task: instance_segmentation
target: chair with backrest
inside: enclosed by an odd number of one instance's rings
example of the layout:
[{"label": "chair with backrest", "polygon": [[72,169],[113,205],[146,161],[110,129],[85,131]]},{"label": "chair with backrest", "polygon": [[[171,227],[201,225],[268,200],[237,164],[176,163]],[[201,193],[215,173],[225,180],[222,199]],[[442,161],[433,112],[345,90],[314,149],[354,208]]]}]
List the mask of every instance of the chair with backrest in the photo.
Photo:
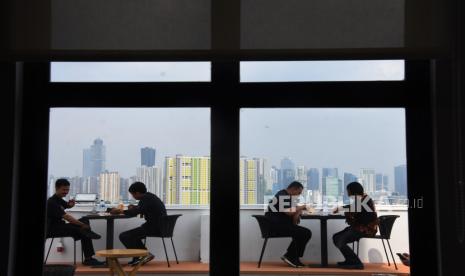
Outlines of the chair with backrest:
[{"label": "chair with backrest", "polygon": [[146,243],[146,239],[150,237],[154,237],[161,238],[163,243],[164,250],[168,267],[170,267],[170,264],[167,252],[165,243],[164,238],[170,238],[171,240],[172,245],[177,265],[178,264],[179,264],[173,240],[173,234],[177,219],[181,216],[183,215],[180,214],[174,214],[176,215],[171,215],[163,216],[160,218],[159,229],[159,233],[157,234],[147,235],[147,236],[144,241],[144,246]]},{"label": "chair with backrest", "polygon": [[49,246],[44,263],[45,265],[48,259],[51,248],[53,244],[54,239],[57,238],[72,238],[74,243],[74,265],[76,265],[76,241],[77,241],[74,237],[67,235],[47,235],[46,239],[52,239]]},{"label": "chair with backrest", "polygon": [[258,268],[260,268],[264,252],[269,238],[283,238],[292,237],[289,235],[279,235],[274,232],[273,231],[272,223],[268,217],[264,215],[251,215],[257,220],[261,233],[263,239],[264,237],[264,242],[262,248],[258,264]]},{"label": "chair with backrest", "polygon": [[[391,254],[394,265],[396,270],[398,269],[396,264],[389,240],[390,240],[393,226],[396,220],[400,216],[396,215],[383,215],[385,216],[380,216],[378,217],[379,221],[379,235],[371,236],[365,236],[361,238],[381,239],[385,253],[388,263],[390,267],[390,263],[387,251],[384,242],[386,239]],[[358,257],[359,252],[359,248],[360,238],[357,242],[357,250],[356,252]],[[354,242],[352,246],[354,248]]]}]

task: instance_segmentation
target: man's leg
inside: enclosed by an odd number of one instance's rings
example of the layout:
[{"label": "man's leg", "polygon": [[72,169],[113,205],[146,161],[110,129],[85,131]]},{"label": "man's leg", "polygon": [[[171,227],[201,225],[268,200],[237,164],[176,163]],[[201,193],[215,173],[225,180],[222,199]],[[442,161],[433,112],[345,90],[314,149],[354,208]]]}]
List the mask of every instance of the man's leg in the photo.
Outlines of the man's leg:
[{"label": "man's leg", "polygon": [[142,239],[146,237],[148,235],[147,234],[145,229],[141,227],[138,227],[121,233],[119,236],[120,241],[124,244],[126,248],[131,249],[146,249],[146,248],[142,242]]},{"label": "man's leg", "polygon": [[73,237],[73,239],[77,240],[81,240],[82,248],[84,255],[86,259],[89,259],[95,254],[93,246],[92,241],[88,238],[80,231],[80,227],[76,225],[71,224],[67,223],[69,224],[66,224],[55,226],[51,229],[50,230],[49,234],[53,236],[66,236]]},{"label": "man's leg", "polygon": [[311,239],[312,233],[309,229],[301,226],[295,225],[290,228],[290,232],[292,236],[292,241],[287,249],[289,254],[292,254],[292,256],[299,257],[303,257],[307,243]]},{"label": "man's leg", "polygon": [[340,250],[344,257],[347,263],[357,264],[361,264],[362,263],[358,257],[354,252],[347,244],[355,241],[359,239],[363,235],[359,232],[354,230],[350,227],[346,227],[343,231],[336,233],[333,237],[333,241],[336,247]]},{"label": "man's leg", "polygon": [[85,235],[84,235],[79,226],[70,224],[67,224],[69,229],[69,232],[72,233],[74,239],[81,240],[81,244],[85,259],[89,259],[93,257],[95,253],[92,240]]}]

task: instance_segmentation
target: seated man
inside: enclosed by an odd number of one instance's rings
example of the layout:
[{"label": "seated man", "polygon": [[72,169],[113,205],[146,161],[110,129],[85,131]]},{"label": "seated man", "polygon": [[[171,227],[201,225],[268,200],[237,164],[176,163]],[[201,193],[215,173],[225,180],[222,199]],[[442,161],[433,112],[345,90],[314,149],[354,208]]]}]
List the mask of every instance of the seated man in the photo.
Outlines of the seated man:
[{"label": "seated man", "polygon": [[[373,201],[368,195],[364,193],[363,186],[357,182],[352,182],[347,185],[347,192],[349,197],[353,197],[353,202],[349,205],[342,206],[345,210],[346,222],[350,225],[343,230],[334,234],[333,239],[334,244],[342,253],[345,259],[343,262],[338,262],[338,266],[342,268],[353,269],[363,269],[364,265],[353,251],[347,244],[356,241],[365,236],[373,236],[377,233],[378,220],[377,215]],[[340,208],[335,208],[334,213],[339,212]]]},{"label": "seated man", "polygon": [[[146,221],[146,222],[139,227],[121,233],[119,237],[121,242],[129,249],[146,249],[141,240],[142,239],[151,234],[158,234],[159,230],[159,223],[160,217],[167,215],[166,209],[164,203],[155,195],[147,191],[146,186],[141,182],[135,182],[129,187],[129,191],[134,199],[139,200],[138,206],[129,205],[127,210],[112,209],[109,213],[116,214],[120,214],[124,213],[125,215],[134,216],[142,214]],[[140,261],[143,265],[154,258],[153,254],[149,253],[148,255],[142,258],[135,257],[129,264],[132,265],[137,265]]]},{"label": "seated man", "polygon": [[269,203],[267,211],[265,214],[273,224],[272,228],[275,233],[292,236],[292,241],[288,247],[286,253],[281,258],[284,262],[293,267],[304,267],[305,265],[298,259],[304,255],[305,248],[312,235],[311,231],[307,228],[299,226],[301,212],[307,207],[303,206],[296,206],[297,198],[303,191],[303,185],[299,182],[295,181],[290,183],[287,188],[280,191],[275,195]]},{"label": "seated man", "polygon": [[[89,265],[94,266],[103,265],[105,264],[92,257],[95,254],[92,241],[91,239],[100,239],[101,236],[91,231],[90,228],[88,219],[83,218],[78,220],[69,214],[65,212],[65,209],[72,208],[75,204],[74,199],[67,202],[62,199],[69,193],[70,187],[69,181],[65,179],[58,179],[55,184],[55,194],[47,200],[47,236],[50,237],[66,235],[72,237],[76,240],[81,240],[82,248],[85,258],[83,262],[84,265]],[[64,219],[65,220],[70,223],[65,223]]]}]

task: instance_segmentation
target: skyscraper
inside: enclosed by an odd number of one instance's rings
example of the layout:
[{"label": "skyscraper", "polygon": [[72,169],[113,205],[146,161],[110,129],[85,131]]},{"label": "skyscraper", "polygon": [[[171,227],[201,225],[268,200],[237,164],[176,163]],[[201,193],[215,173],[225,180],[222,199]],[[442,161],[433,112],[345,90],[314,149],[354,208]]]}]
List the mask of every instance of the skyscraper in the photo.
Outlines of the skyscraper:
[{"label": "skyscraper", "polygon": [[160,168],[152,166],[152,167],[143,166],[138,168],[137,167],[136,176],[136,180],[141,182],[145,184],[147,188],[148,191],[155,194],[161,198],[163,193],[162,188],[162,180],[161,172]]},{"label": "skyscraper", "polygon": [[351,173],[344,173],[343,182],[343,191],[342,189],[343,197],[343,201],[346,203],[348,203],[349,199],[348,195],[346,191],[346,188],[348,184],[352,182],[356,182],[358,178],[357,177],[357,176]]},{"label": "skyscraper", "polygon": [[272,166],[269,172],[270,176],[271,184],[270,182],[271,189],[271,193],[274,194],[276,193],[279,187],[279,169],[274,166]]},{"label": "skyscraper", "polygon": [[296,181],[300,182],[304,187],[304,190],[307,186],[307,180],[308,182],[307,175],[307,171],[305,167],[306,166],[297,166],[296,169]]},{"label": "skyscraper", "polygon": [[77,176],[70,178],[68,178],[68,180],[70,183],[70,188],[69,195],[74,196],[79,193],[82,193],[82,188],[81,177]]},{"label": "skyscraper", "polygon": [[374,192],[376,187],[375,184],[375,171],[374,169],[366,168],[362,168],[360,171],[360,181],[364,188],[365,192],[369,193]]},{"label": "skyscraper", "polygon": [[287,187],[291,182],[295,181],[295,169],[280,169],[279,172],[278,177],[278,181],[277,190],[273,192],[275,193],[280,190],[283,189],[287,188]]},{"label": "skyscraper", "polygon": [[147,147],[143,147],[145,148],[141,148],[141,166],[152,167],[156,166],[155,165],[156,150],[153,148]]},{"label": "skyscraper", "polygon": [[126,201],[130,200],[129,199],[129,191],[128,191],[130,184],[129,179],[124,178],[120,178],[120,196],[121,200]]},{"label": "skyscraper", "polygon": [[310,168],[307,173],[307,190],[313,190],[311,191],[320,190],[320,185],[319,170],[316,168]]},{"label": "skyscraper", "polygon": [[383,187],[386,191],[390,191],[392,190],[390,186],[389,185],[389,179],[388,175],[383,175]]},{"label": "skyscraper", "polygon": [[281,169],[288,170],[295,170],[295,165],[293,161],[288,157],[284,157],[281,161]]},{"label": "skyscraper", "polygon": [[198,205],[202,205],[209,204],[210,200],[210,157],[195,157],[179,155],[175,157],[165,157],[165,176],[164,180],[165,202],[167,204]]},{"label": "skyscraper", "polygon": [[118,202],[120,199],[120,177],[118,172],[110,172],[106,171],[101,173],[99,177],[100,187],[100,198],[104,200],[109,202],[114,203]]},{"label": "skyscraper", "polygon": [[266,185],[265,178],[265,159],[259,158],[252,158],[240,157],[240,204],[264,204],[264,198]]},{"label": "skyscraper", "polygon": [[323,196],[329,197],[329,198],[333,200],[337,200],[341,195],[341,190],[342,192],[341,186],[342,184],[340,180],[336,177],[330,176],[326,177],[322,179],[322,184]]},{"label": "skyscraper", "polygon": [[406,165],[401,165],[394,167],[394,176],[395,192],[402,196],[407,196],[407,169]]},{"label": "skyscraper", "polygon": [[375,176],[375,189],[376,191],[380,191],[385,190],[385,187],[383,174],[380,173],[376,173]]},{"label": "skyscraper", "polygon": [[91,149],[89,148],[83,150],[83,177],[88,177],[93,176],[92,173],[92,156]]},{"label": "skyscraper", "polygon": [[106,154],[106,150],[102,139],[98,138],[94,140],[93,146],[92,144],[89,148],[83,150],[83,177],[87,177],[91,176],[96,177],[105,170]]},{"label": "skyscraper", "polygon": [[338,169],[336,168],[323,168],[322,171],[322,179],[328,177],[338,177]]},{"label": "skyscraper", "polygon": [[88,176],[90,177],[83,177],[82,184],[82,192],[85,193],[90,193],[99,194],[99,184],[98,177]]}]

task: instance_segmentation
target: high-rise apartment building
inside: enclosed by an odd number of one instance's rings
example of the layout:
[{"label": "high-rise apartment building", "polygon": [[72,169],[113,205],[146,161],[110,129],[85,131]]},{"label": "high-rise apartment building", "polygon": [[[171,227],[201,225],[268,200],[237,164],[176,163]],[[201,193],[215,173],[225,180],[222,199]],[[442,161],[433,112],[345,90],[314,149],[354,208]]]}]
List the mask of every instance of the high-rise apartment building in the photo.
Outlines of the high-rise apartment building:
[{"label": "high-rise apartment building", "polygon": [[252,158],[240,157],[240,204],[263,204],[266,186],[265,173],[265,166],[266,162],[265,159],[259,158]]},{"label": "high-rise apartment building", "polygon": [[205,205],[210,203],[210,157],[194,157],[190,156],[176,155],[176,157],[165,157],[164,183],[165,197],[165,203],[168,204],[195,205]]},{"label": "high-rise apartment building", "polygon": [[100,195],[100,199],[111,202],[112,203],[117,203],[120,199],[120,177],[118,172],[110,172],[106,171],[101,173],[99,177]]}]

